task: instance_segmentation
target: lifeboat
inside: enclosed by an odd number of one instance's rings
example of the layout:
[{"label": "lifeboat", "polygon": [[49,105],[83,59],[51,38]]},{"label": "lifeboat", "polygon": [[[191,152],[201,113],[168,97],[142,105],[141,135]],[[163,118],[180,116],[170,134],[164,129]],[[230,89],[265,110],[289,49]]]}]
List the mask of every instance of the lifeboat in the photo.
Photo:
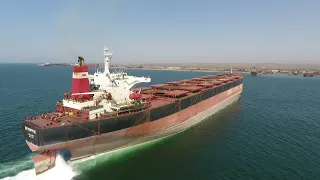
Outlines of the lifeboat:
[{"label": "lifeboat", "polygon": [[130,94],[129,98],[132,99],[137,100],[135,99],[140,99],[142,96],[142,94],[138,93],[134,93]]}]

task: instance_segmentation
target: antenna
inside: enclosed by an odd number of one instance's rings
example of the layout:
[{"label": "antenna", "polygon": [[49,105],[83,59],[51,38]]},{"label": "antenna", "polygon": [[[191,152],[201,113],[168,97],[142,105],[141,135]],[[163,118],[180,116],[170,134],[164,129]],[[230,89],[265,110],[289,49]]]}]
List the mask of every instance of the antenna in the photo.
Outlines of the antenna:
[{"label": "antenna", "polygon": [[104,73],[108,73],[106,74],[110,73],[109,68],[109,64],[111,61],[112,54],[106,46],[104,46],[104,50],[103,50],[105,67]]}]

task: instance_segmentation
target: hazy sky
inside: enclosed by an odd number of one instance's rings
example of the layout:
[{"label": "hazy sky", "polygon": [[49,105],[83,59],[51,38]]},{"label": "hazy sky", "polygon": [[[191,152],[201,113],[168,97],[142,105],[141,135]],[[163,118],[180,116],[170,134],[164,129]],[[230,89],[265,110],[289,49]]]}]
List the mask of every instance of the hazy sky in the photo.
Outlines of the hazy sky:
[{"label": "hazy sky", "polygon": [[81,1],[54,0],[50,1],[42,0],[2,0],[0,7],[0,62],[72,62],[77,60],[77,56],[81,55],[89,62],[99,62],[103,60],[102,52],[104,44],[114,51],[113,63],[206,62],[267,62],[290,63],[320,63],[320,0],[181,0],[129,0],[125,1],[117,0],[105,0],[97,1],[93,0]]}]

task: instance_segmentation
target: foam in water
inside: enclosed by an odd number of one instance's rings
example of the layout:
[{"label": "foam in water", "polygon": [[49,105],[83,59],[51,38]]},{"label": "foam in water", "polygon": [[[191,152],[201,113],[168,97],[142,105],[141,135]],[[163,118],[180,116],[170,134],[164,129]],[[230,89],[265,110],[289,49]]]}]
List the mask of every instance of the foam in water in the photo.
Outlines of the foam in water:
[{"label": "foam in water", "polygon": [[73,170],[65,161],[61,155],[58,155],[57,154],[55,167],[37,176],[36,177],[35,170],[35,169],[28,170],[20,172],[20,173],[15,176],[11,177],[7,177],[2,180],[57,180],[55,179],[64,180],[70,180],[75,176],[77,175],[77,172],[73,171]]},{"label": "foam in water", "polygon": [[[74,177],[80,175],[82,171],[85,171],[92,168],[101,163],[107,162],[110,158],[114,159],[115,158],[119,158],[126,155],[131,152],[147,146],[151,145],[164,139],[169,138],[167,137],[161,138],[156,140],[147,142],[140,144],[108,152],[95,155],[68,163],[64,159],[60,152],[57,153],[56,162],[55,167],[37,176],[35,173],[35,169],[27,170],[21,172],[15,176],[5,178],[0,180],[49,180],[53,179],[64,180],[70,180]],[[18,167],[16,163],[13,168]],[[33,163],[32,159],[29,163]]]}]

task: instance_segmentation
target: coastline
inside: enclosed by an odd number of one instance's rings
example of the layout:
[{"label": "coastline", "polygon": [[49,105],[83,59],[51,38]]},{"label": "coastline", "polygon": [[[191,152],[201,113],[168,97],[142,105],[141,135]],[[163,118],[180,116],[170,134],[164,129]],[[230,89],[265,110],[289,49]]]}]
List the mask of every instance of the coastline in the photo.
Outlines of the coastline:
[{"label": "coastline", "polygon": [[[206,70],[184,69],[180,69],[162,68],[150,68],[142,67],[144,68],[130,67],[111,67],[114,68],[118,68],[135,69],[147,70],[168,71],[181,71],[198,72],[211,72],[220,73],[218,72],[227,73],[231,71],[224,70]],[[294,76],[298,76],[303,77],[303,74],[292,74],[277,72],[273,72],[275,73],[258,73],[257,76],[262,75],[277,75]],[[250,74],[250,72],[246,71],[241,71],[233,70],[233,73],[239,73],[246,74]],[[318,74],[314,74],[314,77],[319,77],[319,75]]]},{"label": "coastline", "polygon": [[[131,69],[135,69],[150,70],[156,70],[171,71],[183,71],[198,72],[231,72],[229,71],[225,71],[227,70],[222,71],[208,70],[199,70],[183,69],[172,69],[166,68],[162,69],[154,68],[139,68],[125,67],[121,67],[122,68]],[[232,73],[244,73],[248,74],[251,72],[232,71],[234,72]],[[120,68],[120,67],[116,67],[119,68]]]},{"label": "coastline", "polygon": [[[221,66],[220,67],[214,66],[206,66],[208,67],[202,66],[173,66],[147,65],[111,65],[110,68],[115,69],[119,68],[128,69],[135,69],[150,70],[175,71],[179,71],[200,72],[209,72],[220,73],[218,72],[226,73],[230,73],[231,69],[231,67]],[[304,69],[298,68],[300,69],[282,68],[258,68],[257,70],[258,74],[256,75],[283,75],[294,76],[313,77],[320,76],[320,68],[318,69]],[[235,73],[250,74],[252,70],[252,68],[240,68],[237,66],[234,67],[236,68],[232,68],[232,72]],[[90,67],[93,68],[98,66],[99,67],[101,65],[97,64],[86,64]],[[48,66],[63,66],[59,64],[53,64]]]}]

